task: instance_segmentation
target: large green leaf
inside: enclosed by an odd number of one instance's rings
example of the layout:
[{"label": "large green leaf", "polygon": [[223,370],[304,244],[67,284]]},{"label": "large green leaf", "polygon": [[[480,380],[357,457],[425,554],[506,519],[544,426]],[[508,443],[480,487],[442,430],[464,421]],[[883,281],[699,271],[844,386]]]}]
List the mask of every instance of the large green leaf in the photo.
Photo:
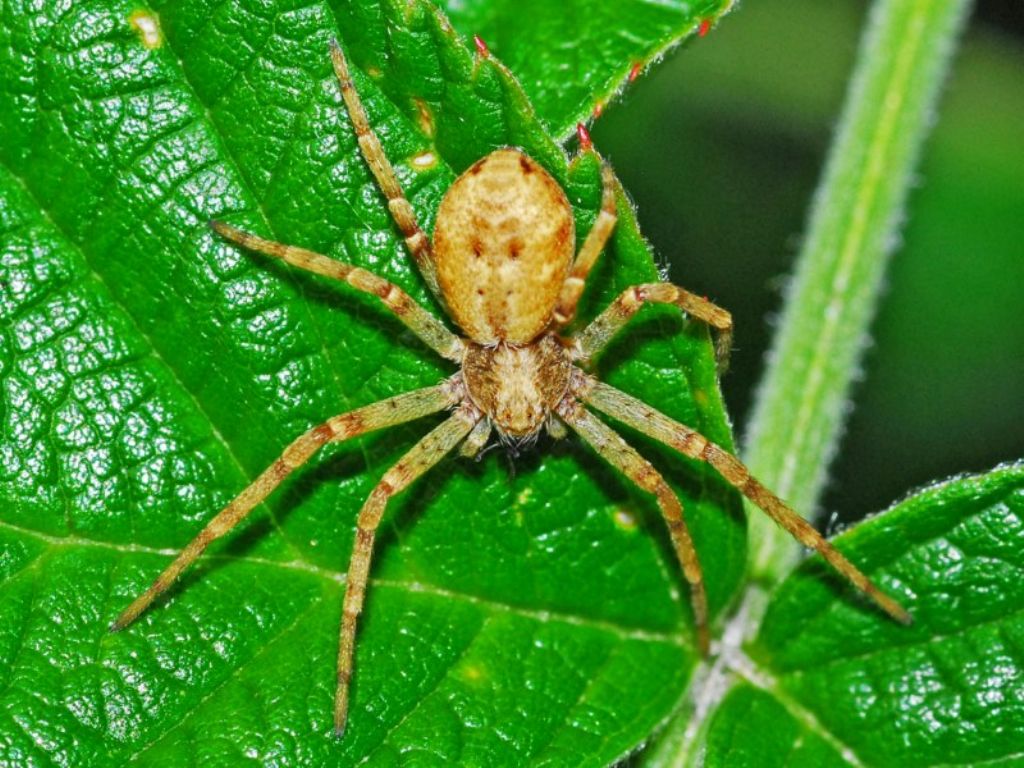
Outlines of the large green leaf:
[{"label": "large green leaf", "polygon": [[711,0],[652,2],[645,0],[565,0],[555,3],[545,0],[443,0],[442,5],[448,10],[456,27],[466,35],[476,35],[516,74],[546,127],[557,137],[566,137],[578,122],[585,122],[601,110],[631,81],[653,61],[688,37],[705,34],[714,20],[731,9],[736,0]]},{"label": "large green leaf", "polygon": [[707,741],[708,766],[826,765],[917,766],[972,765],[1019,765],[1024,746],[1024,484],[1024,462],[981,476],[956,479],[921,492],[836,539],[837,545],[902,599],[916,618],[913,628],[901,627],[845,596],[848,590],[829,577],[819,559],[811,559],[781,586],[771,600],[758,639],[750,650],[754,660],[738,667],[737,673],[761,689],[742,684],[727,696],[713,718]]},{"label": "large green leaf", "polygon": [[[132,627],[110,636],[106,625],[212,514],[302,430],[340,411],[435,381],[450,372],[371,299],[225,245],[205,227],[211,216],[372,267],[429,303],[358,152],[330,70],[326,42],[337,35],[352,55],[358,87],[415,207],[427,225],[446,186],[469,163],[501,144],[521,145],[567,186],[583,235],[601,199],[596,158],[588,153],[570,163],[543,131],[518,86],[495,60],[479,61],[429,5],[387,0],[294,6],[279,2],[155,2],[158,18],[127,1],[55,6],[4,5],[0,37],[0,606],[0,760],[13,764],[233,764],[250,759],[269,764],[605,764],[637,745],[681,698],[694,663],[685,590],[653,506],[575,441],[541,447],[515,464],[494,453],[480,464],[450,459],[392,508],[384,524],[358,649],[353,712],[344,742],[329,737],[337,625],[355,512],[374,481],[430,425],[421,423],[325,451]],[[599,366],[608,378],[728,445],[707,336],[669,311],[647,310]],[[676,480],[692,519],[714,607],[727,603],[742,577],[745,539],[732,492],[705,470],[654,449],[653,456]],[[594,278],[583,315],[591,315],[627,284],[657,276],[628,204],[620,197],[621,225]]]}]

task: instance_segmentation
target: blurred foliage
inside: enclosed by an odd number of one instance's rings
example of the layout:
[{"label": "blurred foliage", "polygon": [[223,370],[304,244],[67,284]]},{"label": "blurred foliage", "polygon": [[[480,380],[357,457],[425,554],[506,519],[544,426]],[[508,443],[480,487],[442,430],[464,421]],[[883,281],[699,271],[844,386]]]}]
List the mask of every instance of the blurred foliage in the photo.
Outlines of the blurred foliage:
[{"label": "blurred foliage", "polygon": [[[1024,318],[1019,287],[1024,284],[1024,162],[1019,129],[1024,120],[1024,46],[977,22],[970,27],[941,105],[941,119],[925,147],[917,187],[910,199],[903,245],[896,251],[864,371],[865,381],[853,391],[854,410],[823,506],[846,522],[883,507],[915,486],[955,472],[979,470],[1024,454],[1024,430],[1020,416],[1024,376]],[[659,257],[670,264],[673,279],[731,309],[737,320],[737,348],[722,388],[741,434],[784,284],[804,228],[804,216],[817,181],[853,60],[866,6],[858,2],[815,3],[811,0],[765,0],[747,4],[714,32],[651,73],[603,116],[593,130],[596,144],[611,157],[638,206],[641,222]]]}]

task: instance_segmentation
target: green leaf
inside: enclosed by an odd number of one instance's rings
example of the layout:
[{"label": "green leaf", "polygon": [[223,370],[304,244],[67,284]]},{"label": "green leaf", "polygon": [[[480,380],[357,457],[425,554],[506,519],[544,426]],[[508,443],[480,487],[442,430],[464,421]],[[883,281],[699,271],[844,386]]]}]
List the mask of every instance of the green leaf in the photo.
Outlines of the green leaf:
[{"label": "green leaf", "polygon": [[732,9],[736,0],[697,0],[693,2],[647,2],[643,0],[618,0],[598,2],[591,0],[565,0],[556,4],[545,0],[443,0],[456,28],[467,36],[478,35],[519,79],[547,129],[556,137],[566,138],[579,122],[586,122],[615,98],[632,79],[682,40],[707,32],[707,26]]},{"label": "green leaf", "polygon": [[[824,741],[849,764],[879,766],[1016,765],[1024,748],[1024,731],[1020,703],[1024,698],[1024,461],[981,476],[959,478],[925,490],[834,540],[839,548],[906,604],[916,621],[909,629],[894,624],[862,601],[851,599],[849,589],[828,573],[819,557],[809,560],[783,583],[771,600],[758,639],[750,650],[755,662],[737,672],[762,690],[743,685],[729,694],[712,722],[708,739],[708,765],[753,765],[780,764],[791,751],[824,750]],[[759,722],[775,722],[766,735],[755,726]],[[763,749],[761,762],[748,762],[754,749]]]},{"label": "green leaf", "polygon": [[826,739],[816,729],[813,723],[801,722],[777,700],[767,693],[747,684],[739,684],[730,690],[717,709],[712,720],[708,736],[704,764],[705,768],[825,768],[833,766],[841,768],[849,765]]},{"label": "green leaf", "polygon": [[[331,72],[326,43],[337,35],[357,66],[356,83],[415,209],[427,225],[454,174],[499,145],[521,145],[566,185],[583,236],[600,202],[599,168],[592,153],[570,161],[544,132],[515,81],[495,60],[478,61],[430,5],[388,1],[302,6],[240,0],[223,5],[163,0],[150,10],[119,0],[59,8],[9,3],[0,24],[0,563],[0,756],[9,763],[233,765],[244,760],[297,765],[567,762],[603,765],[634,748],[681,699],[694,664],[685,589],[655,508],[574,440],[542,446],[511,469],[499,454],[477,464],[452,457],[394,505],[384,520],[358,646],[354,706],[345,740],[329,737],[340,604],[356,509],[381,473],[430,426],[422,422],[324,451],[130,628],[111,636],[106,626],[215,512],[278,454],[291,437],[336,413],[438,380],[451,372],[373,300],[224,244],[205,225],[212,216],[375,269],[432,306],[360,157]],[[730,445],[706,333],[669,311],[646,310],[598,366],[610,380]],[[675,480],[689,512],[715,610],[729,602],[743,573],[745,536],[734,494],[709,471],[655,449],[651,455]],[[582,315],[590,316],[627,285],[658,275],[628,205],[620,195],[620,226],[594,277]]]}]

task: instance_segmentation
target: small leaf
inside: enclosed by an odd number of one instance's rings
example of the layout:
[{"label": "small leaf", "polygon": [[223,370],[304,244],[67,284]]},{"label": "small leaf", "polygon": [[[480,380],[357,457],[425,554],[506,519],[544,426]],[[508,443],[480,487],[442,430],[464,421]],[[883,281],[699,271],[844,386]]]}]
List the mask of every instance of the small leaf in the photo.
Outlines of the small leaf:
[{"label": "small leaf", "polygon": [[815,729],[813,724],[799,721],[774,697],[749,685],[741,684],[731,689],[714,714],[707,739],[703,768],[844,768],[850,765]]},{"label": "small leaf", "polygon": [[[874,766],[929,766],[953,764],[1001,764],[1024,751],[1024,733],[1020,703],[1024,696],[1024,462],[982,476],[958,478],[919,493],[835,540],[838,546],[907,606],[915,618],[913,627],[898,626],[855,597],[814,558],[786,580],[772,600],[753,651],[772,692],[805,722],[813,722],[834,744],[844,745],[861,763]],[[718,718],[726,727],[729,716]]]},{"label": "small leaf", "polygon": [[[511,469],[496,451],[479,465],[452,458],[391,507],[382,527],[358,649],[352,716],[343,742],[329,737],[341,595],[356,511],[375,481],[430,425],[421,423],[325,450],[127,631],[110,636],[106,626],[215,512],[301,432],[333,414],[438,380],[452,373],[371,298],[225,245],[206,226],[213,217],[371,267],[433,307],[358,151],[327,57],[327,41],[338,36],[358,66],[355,81],[415,209],[430,230],[438,201],[458,171],[499,145],[521,145],[565,184],[583,235],[601,200],[598,162],[591,153],[571,162],[542,129],[517,84],[494,59],[479,62],[429,4],[386,0],[302,6],[240,0],[214,6],[190,0],[159,0],[150,11],[121,0],[57,7],[7,6],[0,31],[0,466],[0,749],[11,762],[75,765],[288,763],[392,765],[400,754],[447,762],[558,763],[568,754],[602,766],[635,747],[681,698],[693,667],[686,593],[655,507],[574,440],[542,446]],[[610,380],[730,445],[706,331],[653,308],[606,355],[599,368]],[[745,538],[735,494],[707,469],[654,450],[687,504],[714,608],[726,605],[742,577]],[[620,226],[596,273],[582,315],[590,316],[629,284],[658,276],[623,195]]]},{"label": "small leaf", "polygon": [[517,76],[547,129],[556,137],[567,138],[579,122],[585,122],[606,106],[631,79],[683,39],[704,34],[714,20],[731,10],[736,0],[698,0],[694,2],[648,2],[644,0],[618,0],[598,3],[593,0],[564,0],[555,4],[546,0],[444,0],[443,4],[457,29],[467,36],[479,35],[493,54],[499,57]]}]

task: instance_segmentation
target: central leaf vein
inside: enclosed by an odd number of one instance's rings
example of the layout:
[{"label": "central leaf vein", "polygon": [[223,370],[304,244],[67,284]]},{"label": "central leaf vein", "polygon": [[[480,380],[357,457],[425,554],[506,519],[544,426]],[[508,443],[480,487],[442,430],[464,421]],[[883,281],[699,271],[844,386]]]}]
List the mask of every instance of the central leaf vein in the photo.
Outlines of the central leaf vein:
[{"label": "central leaf vein", "polygon": [[[428,583],[371,578],[370,583],[377,586],[469,603],[492,613],[506,613],[541,623],[560,622],[607,632],[621,639],[668,644],[679,647],[689,647],[681,634],[660,632],[625,626],[583,615],[526,608],[436,586]],[[72,536],[56,537],[0,520],[0,529],[41,540],[48,545],[48,549],[38,555],[29,567],[36,564],[54,549],[73,547],[93,548],[130,554],[169,557],[177,554],[179,550],[120,544]],[[277,561],[249,555],[212,554],[204,556],[203,560],[244,564],[265,568],[306,572],[335,584],[345,584],[346,574],[315,565],[300,558],[290,561]]]}]

